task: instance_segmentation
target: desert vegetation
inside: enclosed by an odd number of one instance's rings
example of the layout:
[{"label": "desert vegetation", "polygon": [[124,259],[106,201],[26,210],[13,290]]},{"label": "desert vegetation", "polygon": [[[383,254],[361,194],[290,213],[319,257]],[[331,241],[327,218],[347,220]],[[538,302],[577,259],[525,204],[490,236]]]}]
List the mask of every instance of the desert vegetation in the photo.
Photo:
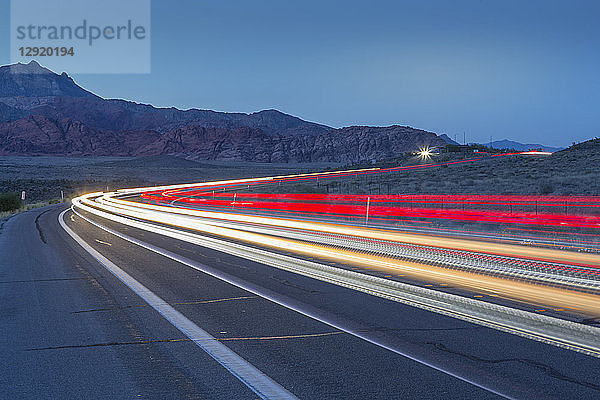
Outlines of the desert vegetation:
[{"label": "desert vegetation", "polygon": [[19,194],[15,192],[10,192],[6,193],[0,193],[0,212],[8,212],[13,211],[18,209],[22,207],[21,199]]},{"label": "desert vegetation", "polygon": [[[325,179],[300,185],[295,184],[281,185],[273,189],[277,192],[299,192],[377,194],[526,194],[553,195],[600,195],[600,139],[593,139],[550,155],[510,155],[494,156],[502,153],[475,153],[471,151],[463,153],[451,152],[437,154],[427,161],[409,153],[396,158],[385,160],[372,164],[356,164],[343,166],[345,168],[392,167],[402,165],[434,164],[478,158],[478,161],[422,169],[393,171],[380,174],[368,174],[337,179]],[[267,187],[259,190],[269,190]]]},{"label": "desert vegetation", "polygon": [[498,157],[483,153],[463,152],[441,152],[427,162],[410,153],[373,163],[345,165],[333,164],[268,164],[233,162],[198,162],[172,156],[133,158],[114,158],[99,157],[77,158],[45,157],[0,157],[0,193],[27,191],[25,203],[57,201],[61,199],[61,191],[66,199],[82,193],[171,183],[189,183],[225,179],[292,174],[342,168],[388,167],[463,160],[473,158],[480,158],[475,162],[412,170],[402,170],[380,174],[370,174],[333,179],[257,187],[251,190],[275,192],[311,193],[401,194],[450,193],[575,195],[600,195],[600,139],[593,139],[548,156],[511,155]]}]

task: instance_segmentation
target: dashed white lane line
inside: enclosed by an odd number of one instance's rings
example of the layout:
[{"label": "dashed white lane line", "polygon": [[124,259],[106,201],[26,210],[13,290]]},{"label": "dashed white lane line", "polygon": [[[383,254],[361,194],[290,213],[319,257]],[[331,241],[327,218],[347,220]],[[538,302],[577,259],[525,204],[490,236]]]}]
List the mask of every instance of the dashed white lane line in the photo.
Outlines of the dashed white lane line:
[{"label": "dashed white lane line", "polygon": [[231,373],[235,376],[260,397],[264,399],[296,399],[296,397],[276,382],[217,340],[207,332],[199,327],[186,317],[101,254],[87,243],[64,222],[64,214],[70,210],[65,210],[58,216],[59,223],[62,227],[76,242],[109,271],[157,311],[174,326]]}]

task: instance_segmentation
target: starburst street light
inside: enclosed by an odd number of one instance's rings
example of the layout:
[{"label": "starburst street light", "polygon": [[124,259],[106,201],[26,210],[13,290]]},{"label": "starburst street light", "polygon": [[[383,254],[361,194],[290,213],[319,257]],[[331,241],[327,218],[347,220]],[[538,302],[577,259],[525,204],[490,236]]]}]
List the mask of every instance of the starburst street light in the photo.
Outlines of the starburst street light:
[{"label": "starburst street light", "polygon": [[418,152],[417,153],[418,156],[420,157],[422,161],[426,161],[430,159],[432,155],[434,155],[433,150],[434,152],[435,148],[431,148],[428,146],[424,146],[426,147],[420,147]]}]

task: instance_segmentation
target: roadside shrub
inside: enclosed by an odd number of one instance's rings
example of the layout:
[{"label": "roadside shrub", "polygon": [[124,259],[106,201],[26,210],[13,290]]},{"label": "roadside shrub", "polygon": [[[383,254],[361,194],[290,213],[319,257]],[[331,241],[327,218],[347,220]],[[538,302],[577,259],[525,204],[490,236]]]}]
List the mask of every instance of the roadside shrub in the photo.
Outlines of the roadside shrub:
[{"label": "roadside shrub", "polygon": [[543,195],[545,195],[553,193],[555,189],[551,182],[541,182],[539,186],[539,193]]},{"label": "roadside shrub", "polygon": [[21,203],[20,194],[13,192],[7,193],[0,193],[0,211],[11,211],[19,209],[21,207]]},{"label": "roadside shrub", "polygon": [[[311,185],[303,184],[296,184],[287,189],[294,193],[311,194],[322,193],[326,193],[326,187],[316,187]],[[336,186],[329,183],[325,183],[321,186],[325,186],[329,185],[331,191]],[[339,182],[335,182],[336,184]]]}]

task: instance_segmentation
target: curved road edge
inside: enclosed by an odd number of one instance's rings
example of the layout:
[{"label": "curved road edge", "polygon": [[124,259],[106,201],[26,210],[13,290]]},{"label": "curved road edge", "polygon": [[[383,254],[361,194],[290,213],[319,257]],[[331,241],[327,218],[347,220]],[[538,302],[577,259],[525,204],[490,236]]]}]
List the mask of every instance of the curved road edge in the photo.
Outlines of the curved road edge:
[{"label": "curved road edge", "polygon": [[159,313],[175,327],[246,385],[262,399],[296,399],[296,397],[281,386],[213,337],[167,303],[89,245],[66,224],[63,218],[68,209],[61,212],[58,217],[59,224],[80,246],[109,271]]}]

